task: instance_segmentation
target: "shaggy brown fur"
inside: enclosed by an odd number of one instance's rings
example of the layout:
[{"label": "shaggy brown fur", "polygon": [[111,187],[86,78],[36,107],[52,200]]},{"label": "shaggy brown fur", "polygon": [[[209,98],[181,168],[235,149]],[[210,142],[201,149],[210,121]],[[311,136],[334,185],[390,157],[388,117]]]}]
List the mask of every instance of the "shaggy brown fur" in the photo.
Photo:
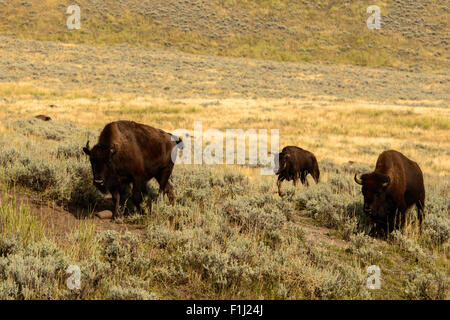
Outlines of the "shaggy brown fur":
[{"label": "shaggy brown fur", "polygon": [[317,184],[319,181],[320,172],[316,158],[313,153],[295,146],[286,146],[278,156],[279,169],[277,170],[278,179],[277,183],[279,196],[281,196],[281,183],[285,180],[290,181],[292,180],[295,186],[299,177],[303,185],[309,185],[306,176],[310,173]]},{"label": "shaggy brown fur", "polygon": [[115,207],[113,212],[115,218],[120,212],[121,196],[125,191],[129,184],[133,184],[133,201],[139,211],[143,198],[143,194],[147,193],[146,182],[155,177],[160,186],[160,193],[167,194],[172,203],[174,199],[173,187],[169,181],[176,158],[176,147],[182,148],[183,144],[180,138],[173,136],[165,131],[131,121],[118,121],[107,124],[101,133],[97,144],[90,151],[89,142],[83,150],[90,158],[94,180],[94,185],[103,193],[111,192]]},{"label": "shaggy brown fur", "polygon": [[355,174],[355,181],[362,186],[362,191],[364,198],[364,212],[370,216],[374,220],[383,226],[387,226],[388,231],[391,232],[394,228],[399,226],[403,229],[405,222],[406,212],[408,208],[415,204],[417,209],[418,220],[421,228],[424,216],[424,208],[425,192],[422,171],[416,162],[412,161],[399,152],[394,150],[389,150],[381,153],[378,158],[375,169],[372,173],[363,174],[359,179]]}]

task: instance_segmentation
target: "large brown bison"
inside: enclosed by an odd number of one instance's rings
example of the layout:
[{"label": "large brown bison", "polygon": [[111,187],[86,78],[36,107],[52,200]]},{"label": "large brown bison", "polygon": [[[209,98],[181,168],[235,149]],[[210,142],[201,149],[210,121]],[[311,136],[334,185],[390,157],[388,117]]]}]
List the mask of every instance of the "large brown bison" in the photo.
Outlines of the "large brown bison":
[{"label": "large brown bison", "polygon": [[281,188],[281,184],[284,180],[293,181],[294,186],[296,186],[297,180],[300,178],[302,184],[309,185],[306,175],[311,174],[317,184],[318,183],[320,174],[319,167],[316,158],[313,153],[295,146],[287,146],[282,149],[282,152],[278,154],[278,169],[276,173],[278,176],[277,187],[278,185],[278,194],[282,196]]},{"label": "large brown bison", "polygon": [[169,181],[176,158],[176,147],[182,148],[183,144],[180,138],[173,136],[165,131],[131,121],[118,121],[107,124],[101,133],[98,142],[93,148],[89,150],[89,140],[83,150],[90,158],[95,186],[103,193],[110,192],[114,203],[113,217],[117,217],[120,213],[121,195],[123,195],[130,183],[133,185],[132,195],[134,203],[139,211],[143,196],[147,191],[147,182],[155,177],[160,186],[159,192],[167,195],[172,203],[174,199],[173,188]]},{"label": "large brown bison", "polygon": [[381,153],[378,158],[375,169],[372,173],[363,174],[359,177],[355,174],[354,180],[362,186],[362,191],[364,199],[364,212],[368,215],[376,222],[390,232],[396,227],[404,227],[407,209],[414,204],[416,205],[418,218],[421,230],[424,216],[424,206],[425,192],[422,171],[416,162],[412,161],[399,152],[394,150],[389,150]]}]

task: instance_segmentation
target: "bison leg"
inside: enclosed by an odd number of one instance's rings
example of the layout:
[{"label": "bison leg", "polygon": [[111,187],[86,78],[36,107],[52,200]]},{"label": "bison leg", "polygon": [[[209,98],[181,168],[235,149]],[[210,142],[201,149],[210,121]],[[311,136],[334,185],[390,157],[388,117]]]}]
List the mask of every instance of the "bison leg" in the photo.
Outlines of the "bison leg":
[{"label": "bison leg", "polygon": [[111,192],[113,203],[114,201],[114,205],[113,218],[117,218],[118,217],[121,215],[120,207],[120,203],[121,197],[119,190],[118,189]]},{"label": "bison leg", "polygon": [[419,232],[421,233],[422,231],[424,215],[424,199],[420,199],[416,204],[417,212],[419,223]]},{"label": "bison leg", "polygon": [[169,181],[170,176],[172,172],[173,166],[172,167],[163,171],[159,177],[158,181],[160,186],[159,193],[160,194],[167,195],[171,204],[173,204],[175,199],[174,189],[172,185]]},{"label": "bison leg", "polygon": [[308,173],[307,171],[302,171],[301,174],[301,181],[303,185],[308,186],[309,186],[309,182],[308,182],[306,177]]},{"label": "bison leg", "polygon": [[166,186],[164,190],[164,195],[165,193],[168,197],[171,204],[174,204],[175,198],[174,188],[170,182],[167,182]]},{"label": "bison leg", "polygon": [[120,200],[120,206],[123,206],[125,203],[127,195],[129,184],[125,183],[124,183],[122,184],[121,184],[118,190],[119,192]]},{"label": "bison leg", "polygon": [[278,192],[278,193],[280,197],[282,196],[281,187],[282,181],[285,180],[284,176],[279,175],[278,178],[277,184]]},{"label": "bison leg", "polygon": [[133,182],[133,192],[132,190],[133,201],[135,205],[136,209],[139,213],[142,213],[141,203],[143,200],[143,196],[146,192],[146,182],[141,180],[140,180]]},{"label": "bison leg", "polygon": [[404,212],[399,212],[399,225],[401,230],[404,231],[406,223],[406,213]]},{"label": "bison leg", "polygon": [[403,232],[405,227],[406,221],[406,216],[405,212],[398,208],[397,208],[393,217],[391,220],[388,230],[389,234],[390,233],[395,229],[398,229]]}]

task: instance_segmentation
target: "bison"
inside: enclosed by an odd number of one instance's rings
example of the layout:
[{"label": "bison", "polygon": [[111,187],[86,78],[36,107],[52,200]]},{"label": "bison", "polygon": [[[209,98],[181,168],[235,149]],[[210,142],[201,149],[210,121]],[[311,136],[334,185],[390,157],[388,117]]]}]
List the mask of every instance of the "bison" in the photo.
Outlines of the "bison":
[{"label": "bison", "polygon": [[356,183],[362,185],[362,192],[364,199],[364,213],[370,216],[372,220],[391,232],[395,226],[403,228],[405,224],[406,212],[414,203],[416,205],[418,218],[421,230],[424,217],[424,208],[425,192],[422,172],[417,163],[409,159],[400,152],[393,150],[389,150],[381,153],[378,158],[374,172],[362,174],[359,178],[356,173],[354,179]]},{"label": "bison", "polygon": [[278,169],[276,173],[278,176],[277,187],[278,185],[278,193],[281,197],[281,183],[285,180],[290,181],[292,180],[295,187],[297,182],[300,177],[301,183],[308,186],[309,184],[306,178],[307,174],[311,174],[317,184],[318,183],[320,174],[319,167],[316,158],[313,153],[295,146],[287,146],[282,149],[282,152],[278,154]]},{"label": "bison", "polygon": [[53,120],[48,116],[44,115],[39,115],[35,116],[35,118],[43,121],[49,121]]},{"label": "bison", "polygon": [[114,204],[113,218],[120,214],[121,197],[131,183],[133,187],[132,196],[136,208],[141,211],[140,205],[147,190],[147,182],[154,177],[160,185],[159,194],[168,195],[169,199],[173,204],[174,198],[173,187],[169,181],[175,162],[177,148],[183,148],[182,140],[160,129],[130,121],[118,121],[107,124],[101,132],[98,142],[93,148],[89,150],[89,140],[83,150],[89,157],[93,174],[93,185],[105,194],[110,191]]}]

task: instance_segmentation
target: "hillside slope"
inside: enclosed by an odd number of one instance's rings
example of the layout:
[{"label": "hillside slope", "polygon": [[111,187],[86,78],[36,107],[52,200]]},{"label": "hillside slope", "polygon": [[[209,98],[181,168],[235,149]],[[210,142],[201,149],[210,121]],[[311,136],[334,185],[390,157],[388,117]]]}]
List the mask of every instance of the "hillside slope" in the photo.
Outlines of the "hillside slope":
[{"label": "hillside slope", "polygon": [[124,43],[173,48],[194,53],[260,58],[287,61],[327,62],[376,66],[390,66],[405,70],[424,70],[438,72],[449,71],[449,0],[417,1],[412,0],[390,1],[378,1],[382,16],[382,30],[367,30],[366,21],[370,15],[366,11],[372,1],[337,1],[331,0],[309,1],[268,0],[262,1],[206,0],[163,0],[141,1],[137,0],[117,1],[78,0],[74,2],[81,7],[81,30],[68,30],[66,26],[68,4],[59,0],[38,1],[2,0],[0,4],[0,34],[21,38],[95,44],[113,44]]},{"label": "hillside slope", "polygon": [[[0,66],[0,82],[26,82],[50,89],[56,95],[62,90],[90,90],[98,94],[111,93],[126,93],[174,99],[199,98],[221,98],[278,99],[283,98],[304,99],[311,96],[324,98],[329,96],[336,100],[389,102],[419,106],[433,106],[448,107],[450,84],[449,75],[424,72],[407,72],[383,68],[331,65],[320,65],[309,63],[296,63],[211,56],[202,56],[158,49],[135,48],[122,45],[100,47],[91,45],[67,45],[56,42],[22,40],[0,37],[0,55],[2,59]],[[6,85],[0,92],[7,95],[10,85]]]}]

